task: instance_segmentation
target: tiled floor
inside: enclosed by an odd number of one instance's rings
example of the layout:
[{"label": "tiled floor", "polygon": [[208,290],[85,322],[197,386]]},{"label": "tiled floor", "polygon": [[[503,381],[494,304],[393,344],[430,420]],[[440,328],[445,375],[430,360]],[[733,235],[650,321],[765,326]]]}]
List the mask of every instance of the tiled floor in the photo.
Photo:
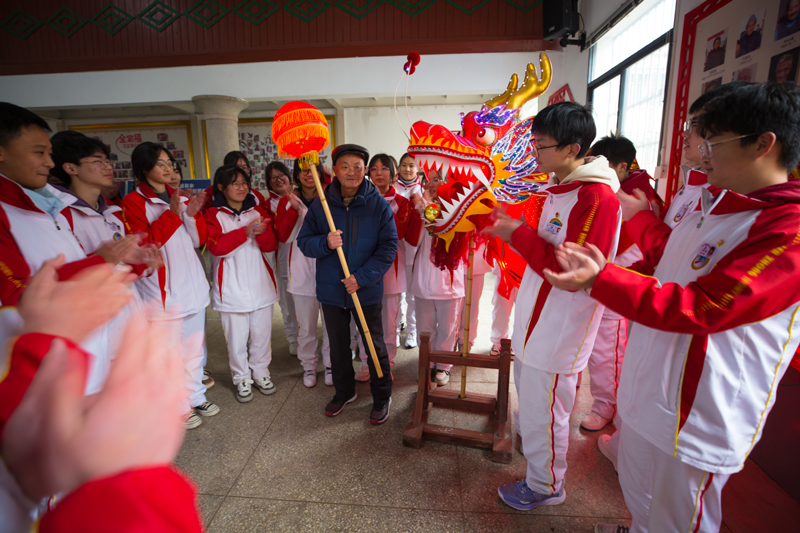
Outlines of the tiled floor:
[{"label": "tiled floor", "polygon": [[[270,370],[278,391],[269,397],[256,393],[253,402],[238,404],[227,363],[227,353],[218,315],[209,310],[207,329],[209,356],[208,368],[216,382],[207,397],[222,407],[219,415],[205,419],[202,427],[189,431],[176,463],[193,477],[199,488],[199,505],[209,532],[281,531],[393,531],[400,532],[477,531],[590,532],[598,520],[628,525],[630,519],[612,466],[599,452],[595,443],[600,434],[579,430],[579,423],[591,405],[589,377],[585,374],[572,417],[566,482],[567,499],[562,505],[545,507],[529,512],[519,512],[503,504],[497,497],[497,486],[524,478],[525,458],[516,450],[511,465],[492,463],[490,451],[429,441],[419,450],[403,447],[402,433],[410,418],[417,389],[417,349],[397,351],[391,417],[382,427],[368,424],[371,401],[368,383],[357,384],[358,399],[333,420],[323,414],[324,405],[333,397],[333,388],[325,386],[320,371],[316,388],[303,387],[299,360],[289,354],[277,305],[273,325],[273,360]],[[485,428],[487,417],[435,408],[430,418],[433,423],[475,429]],[[481,303],[481,320],[474,352],[488,352],[493,280],[489,273]],[[496,372],[471,370],[468,379],[470,391],[489,393],[496,391]],[[455,367],[449,388],[460,388],[460,369]],[[512,409],[518,406],[513,384],[510,393]],[[761,479],[757,470],[747,483]],[[789,507],[798,503],[785,496]]]}]

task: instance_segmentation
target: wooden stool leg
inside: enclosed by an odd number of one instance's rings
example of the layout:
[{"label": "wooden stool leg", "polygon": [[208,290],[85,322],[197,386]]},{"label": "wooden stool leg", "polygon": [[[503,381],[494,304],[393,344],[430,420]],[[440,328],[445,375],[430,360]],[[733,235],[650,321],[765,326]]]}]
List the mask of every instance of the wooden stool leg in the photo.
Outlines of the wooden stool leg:
[{"label": "wooden stool leg", "polygon": [[430,332],[422,332],[419,341],[419,359],[418,390],[413,413],[405,431],[403,441],[405,445],[419,449],[423,443],[423,435],[424,426],[427,421],[430,408],[429,404],[428,395],[430,384],[429,374]]}]

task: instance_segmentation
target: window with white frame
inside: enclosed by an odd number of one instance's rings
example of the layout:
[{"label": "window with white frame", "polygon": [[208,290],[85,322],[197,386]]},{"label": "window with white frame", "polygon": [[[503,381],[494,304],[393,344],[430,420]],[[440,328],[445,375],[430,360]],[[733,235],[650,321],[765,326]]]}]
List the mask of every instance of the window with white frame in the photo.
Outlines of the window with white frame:
[{"label": "window with white frame", "polygon": [[659,163],[660,144],[665,106],[665,99],[676,0],[645,0],[621,21],[600,38],[590,49],[588,99],[594,110],[598,139],[612,132],[622,134],[633,142],[637,149],[637,159],[641,167],[653,174]]}]

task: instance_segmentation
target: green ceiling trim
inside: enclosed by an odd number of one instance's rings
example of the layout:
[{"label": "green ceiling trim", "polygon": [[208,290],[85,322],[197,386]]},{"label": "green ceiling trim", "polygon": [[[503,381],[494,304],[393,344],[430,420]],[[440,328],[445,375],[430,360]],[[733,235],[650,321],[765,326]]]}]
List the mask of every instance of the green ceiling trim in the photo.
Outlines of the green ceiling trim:
[{"label": "green ceiling trim", "polygon": [[361,19],[376,9],[381,5],[385,3],[385,0],[338,0],[334,3],[338,8],[358,19]]},{"label": "green ceiling trim", "polygon": [[63,7],[46,21],[46,25],[50,27],[66,37],[70,37],[84,25],[89,21],[67,7]]},{"label": "green ceiling trim", "polygon": [[533,9],[542,3],[542,0],[523,0],[519,1],[515,0],[503,0],[507,3],[523,12],[527,12]]},{"label": "green ceiling trim", "polygon": [[414,1],[410,0],[388,0],[391,4],[413,17],[417,16],[433,5],[439,1],[437,0],[418,0]]},{"label": "green ceiling trim", "polygon": [[[477,0],[470,2],[470,0],[445,0],[450,4],[466,14],[471,14],[477,10],[484,5],[492,0]],[[471,3],[472,7],[469,7]]]},{"label": "green ceiling trim", "polygon": [[2,27],[8,31],[13,35],[21,39],[26,39],[39,28],[42,24],[39,20],[23,11],[21,9],[17,9],[10,14],[2,24]]},{"label": "green ceiling trim", "polygon": [[136,17],[136,19],[160,33],[181,17],[181,12],[159,0],[156,0],[141,11]]},{"label": "green ceiling trim", "polygon": [[269,0],[244,0],[232,10],[235,14],[254,25],[258,25],[280,8]]},{"label": "green ceiling trim", "polygon": [[109,3],[91,19],[94,24],[110,34],[114,35],[120,31],[132,21],[134,17],[113,4]]},{"label": "green ceiling trim", "polygon": [[292,0],[284,5],[283,9],[295,16],[306,22],[310,22],[329,8],[331,4],[323,0]]},{"label": "green ceiling trim", "polygon": [[230,11],[218,3],[214,0],[199,0],[183,14],[193,21],[207,29],[211,28]]}]

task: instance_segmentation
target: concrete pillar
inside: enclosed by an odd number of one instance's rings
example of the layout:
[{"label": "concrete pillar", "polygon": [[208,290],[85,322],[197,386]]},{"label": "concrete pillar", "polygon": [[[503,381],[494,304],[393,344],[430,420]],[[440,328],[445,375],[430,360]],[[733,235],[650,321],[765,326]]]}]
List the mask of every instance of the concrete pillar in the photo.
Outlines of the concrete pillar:
[{"label": "concrete pillar", "polygon": [[211,176],[208,177],[213,178],[214,171],[222,165],[224,157],[230,151],[239,150],[238,125],[238,114],[249,105],[246,100],[234,97],[215,95],[201,95],[192,98],[196,113],[202,114],[206,129],[207,154]]}]

